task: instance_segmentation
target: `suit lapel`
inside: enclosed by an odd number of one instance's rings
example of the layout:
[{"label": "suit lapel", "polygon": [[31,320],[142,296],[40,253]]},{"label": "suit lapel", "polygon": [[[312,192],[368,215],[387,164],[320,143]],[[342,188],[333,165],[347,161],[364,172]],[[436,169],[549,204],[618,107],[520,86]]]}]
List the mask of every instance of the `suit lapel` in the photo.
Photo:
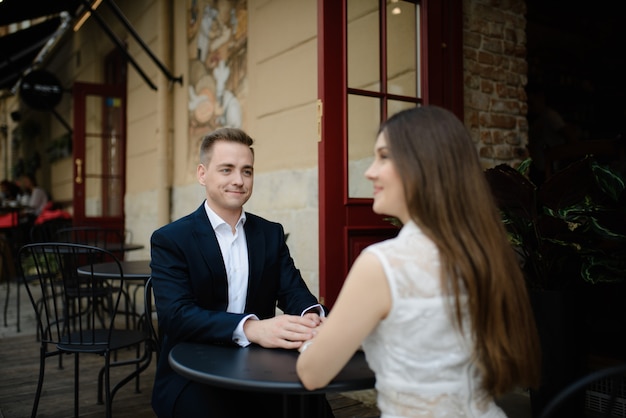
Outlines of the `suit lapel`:
[{"label": "suit lapel", "polygon": [[[258,294],[257,289],[260,284],[260,280],[263,275],[262,274],[264,261],[264,256],[266,252],[265,242],[263,236],[260,226],[250,214],[247,214],[246,221],[244,227],[246,235],[249,265],[248,284],[248,295],[253,295]],[[247,304],[249,299],[247,296]]]},{"label": "suit lapel", "polygon": [[221,252],[215,233],[206,214],[203,203],[194,215],[194,222],[195,228],[192,232],[193,239],[210,273],[211,281],[205,285],[212,286],[211,290],[215,299],[220,305],[224,303],[224,309],[226,309],[228,302],[228,283],[226,271]]}]

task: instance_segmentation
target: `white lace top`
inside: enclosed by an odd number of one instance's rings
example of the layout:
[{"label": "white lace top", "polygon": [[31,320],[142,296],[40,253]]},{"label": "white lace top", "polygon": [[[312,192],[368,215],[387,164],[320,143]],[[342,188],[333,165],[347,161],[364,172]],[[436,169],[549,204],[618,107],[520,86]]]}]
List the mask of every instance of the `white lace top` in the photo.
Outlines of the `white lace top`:
[{"label": "white lace top", "polygon": [[405,225],[396,238],[372,245],[365,250],[373,253],[380,259],[390,286],[392,298],[392,306],[389,314],[363,343],[363,349],[370,367],[375,373],[379,407],[383,418],[410,417],[507,417],[490,396],[480,389],[480,377],[472,359],[472,346],[470,337],[464,338],[455,326],[440,285],[440,262],[438,250],[432,241],[424,235],[417,225],[411,222]]}]

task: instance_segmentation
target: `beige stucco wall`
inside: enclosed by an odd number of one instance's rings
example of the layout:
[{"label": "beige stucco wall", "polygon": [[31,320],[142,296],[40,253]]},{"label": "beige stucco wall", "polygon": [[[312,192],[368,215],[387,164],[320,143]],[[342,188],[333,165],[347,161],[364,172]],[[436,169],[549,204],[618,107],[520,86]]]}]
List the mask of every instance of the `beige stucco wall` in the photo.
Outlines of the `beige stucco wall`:
[{"label": "beige stucco wall", "polygon": [[[125,211],[127,216],[126,223],[134,241],[144,244],[147,249],[133,253],[129,258],[144,258],[149,255],[148,242],[150,233],[156,226],[163,207],[168,208],[167,204],[157,204],[164,199],[163,189],[169,190],[169,181],[163,181],[167,177],[169,160],[163,156],[172,155],[167,143],[172,133],[171,98],[175,90],[139,44],[104,4],[97,12],[121,41],[126,44],[129,53],[152,82],[157,85],[158,91],[152,90],[133,66],[128,64],[127,117],[127,174]],[[97,22],[93,15],[78,31],[69,33],[56,49],[52,59],[47,64],[47,69],[57,75],[64,86],[71,86],[74,81],[99,83],[103,81],[104,58],[117,47]],[[116,2],[142,39],[167,68],[172,68],[172,50],[169,33],[172,16],[170,12],[171,2],[167,0],[135,0]],[[49,189],[56,200],[68,200],[72,198],[73,164],[71,157],[53,163],[51,169],[51,182]],[[72,118],[71,100],[67,97],[56,110],[71,124]],[[53,139],[64,128],[51,122]]]},{"label": "beige stucco wall", "polygon": [[12,161],[11,150],[12,133],[18,124],[11,117],[11,113],[19,109],[19,105],[16,96],[6,96],[4,99],[0,100],[0,126],[2,130],[0,133],[0,154],[2,158],[0,158],[0,179],[12,179],[12,168],[14,161]]},{"label": "beige stucco wall", "polygon": [[[289,243],[293,258],[314,293],[318,293],[318,213],[316,100],[317,96],[317,25],[315,0],[248,0],[248,98],[243,128],[255,139],[255,182],[253,196],[246,206],[246,210],[282,223],[289,234]],[[203,189],[195,180],[196,161],[190,162],[187,156],[191,152],[187,132],[187,117],[183,110],[187,109],[186,83],[182,94],[175,93],[174,101],[175,115],[172,153],[173,171],[171,220],[177,219],[196,209],[205,197]],[[150,191],[126,196],[127,220],[136,215],[131,225],[153,222],[153,229],[159,226],[150,219],[142,220],[138,208],[147,209],[144,203],[154,196]],[[174,27],[178,33],[186,29],[186,11],[177,4]],[[186,59],[176,59],[175,67],[181,64],[180,72],[186,73]],[[152,231],[147,224],[143,232]]]},{"label": "beige stucco wall", "polygon": [[[314,292],[318,291],[318,199],[316,102],[317,92],[317,0],[248,0],[247,92],[243,126],[256,139],[255,190],[245,209],[283,224],[290,235],[288,242],[297,265]],[[139,45],[104,5],[98,10],[120,39],[128,44],[128,51],[159,89],[153,91],[132,66],[128,65],[127,160],[127,178],[125,202],[126,224],[134,241],[146,245],[145,250],[129,253],[129,259],[149,258],[149,237],[155,229],[196,209],[204,199],[203,190],[195,180],[195,144],[190,144],[188,109],[189,48],[187,36],[187,0],[117,0],[117,4],[142,38],[174,76],[183,75],[183,84],[170,83]],[[520,0],[495,5],[487,0],[464,1],[464,88],[466,120],[486,165],[515,161],[523,150],[526,138],[524,85],[525,69],[524,1]],[[46,65],[68,88],[75,81],[102,82],[104,57],[116,47],[92,17],[79,32],[70,34],[57,48]],[[70,200],[72,191],[72,159],[68,158],[51,164],[47,186],[57,200]],[[62,135],[66,128],[47,115],[46,135],[52,138]],[[56,109],[65,120],[72,122],[71,100],[68,93]],[[4,101],[4,116],[16,102]]]},{"label": "beige stucco wall", "polygon": [[[255,192],[245,209],[282,223],[290,234],[289,242],[293,257],[312,289],[318,291],[318,207],[316,100],[317,96],[317,0],[248,0],[248,97],[243,127],[256,139]],[[525,82],[525,63],[524,2],[520,0],[498,7],[486,1],[464,2],[465,54],[464,70],[467,83],[465,87],[466,123],[470,128],[486,167],[507,161],[513,163],[523,155],[526,138],[525,113],[523,90]],[[170,219],[176,219],[195,209],[203,199],[203,191],[195,181],[195,165],[187,157],[196,150],[189,148],[186,111],[187,97],[185,84],[184,89],[175,84],[172,95],[173,116],[171,157],[172,169],[171,210]],[[140,175],[138,167],[134,173],[129,170],[128,192],[126,198],[127,220],[144,240],[160,223],[151,204],[159,195]],[[173,14],[174,45],[185,45],[186,11],[181,3],[176,1]],[[174,48],[172,66],[175,74],[187,74],[186,48]],[[129,149],[129,166],[147,167],[148,161],[131,154]],[[145,94],[145,99],[136,103],[141,108],[150,105],[150,94]],[[136,132],[151,132],[147,126]],[[129,116],[129,139],[132,128]],[[144,143],[145,153],[151,147]]]},{"label": "beige stucco wall", "polygon": [[[289,242],[293,257],[310,287],[317,295],[318,283],[317,135],[316,114],[317,80],[316,0],[248,0],[248,99],[243,126],[255,140],[255,183],[253,197],[246,206],[247,210],[282,223],[289,234]],[[163,177],[159,156],[159,118],[167,109],[158,110],[159,94],[148,89],[133,69],[129,67],[127,195],[125,201],[127,227],[133,232],[133,240],[146,244],[146,250],[129,254],[129,259],[149,256],[149,235],[164,223],[158,215],[159,188],[164,186],[156,182]],[[167,161],[171,166],[171,220],[177,219],[196,209],[204,198],[204,191],[195,179],[196,161],[190,161],[189,154],[196,154],[195,144],[190,144],[187,118],[188,84],[185,76],[183,86],[176,84],[171,87],[171,123],[167,141],[171,141],[167,154]],[[185,2],[175,2],[171,16],[172,34],[175,45],[186,45],[187,13]],[[150,16],[151,25],[143,26],[140,21],[133,23],[159,57],[158,17]],[[174,47],[172,51],[172,61],[169,67],[174,75],[188,74],[188,48]],[[150,68],[150,62],[140,62],[141,68]],[[131,48],[131,53],[141,56],[141,52]]]},{"label": "beige stucco wall", "polygon": [[289,234],[288,242],[294,259],[311,289],[317,296],[318,290],[318,214],[317,151],[317,21],[317,0],[249,0],[249,73],[250,77],[248,130],[257,141],[255,167],[256,172],[254,194],[246,209],[282,223]]},{"label": "beige stucco wall", "polygon": [[[316,0],[248,0],[249,43],[248,50],[249,98],[246,104],[244,127],[256,140],[256,178],[254,194],[246,209],[284,223],[296,261],[313,289],[317,289],[317,163],[316,115],[317,79]],[[159,90],[152,90],[132,65],[128,66],[127,135],[127,178],[125,204],[126,224],[135,242],[144,243],[146,249],[128,254],[131,259],[149,257],[149,238],[153,230],[194,210],[203,200],[203,191],[195,179],[195,161],[190,161],[189,155],[197,153],[188,136],[187,103],[188,99],[187,18],[186,2],[165,0],[136,0],[116,2],[143,40],[174,76],[183,75],[183,85],[170,83],[133,38],[104,6],[97,10],[116,35],[126,43],[130,54]],[[63,84],[69,86],[75,81],[102,82],[104,56],[116,47],[92,17],[78,32],[70,35],[58,49],[48,64],[48,69],[59,76]],[[50,189],[57,200],[70,199],[72,190],[72,159],[68,158],[52,163]],[[58,110],[71,123],[71,100],[64,100]],[[55,135],[61,135],[63,127],[49,120]]]}]

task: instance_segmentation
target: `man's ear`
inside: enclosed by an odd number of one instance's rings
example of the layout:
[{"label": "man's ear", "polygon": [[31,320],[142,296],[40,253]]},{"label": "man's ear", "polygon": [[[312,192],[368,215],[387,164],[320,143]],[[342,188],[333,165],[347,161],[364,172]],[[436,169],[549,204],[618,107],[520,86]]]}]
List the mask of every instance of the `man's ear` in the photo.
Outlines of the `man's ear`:
[{"label": "man's ear", "polygon": [[204,186],[205,184],[205,180],[206,168],[203,164],[199,164],[197,168],[197,179],[200,184]]}]

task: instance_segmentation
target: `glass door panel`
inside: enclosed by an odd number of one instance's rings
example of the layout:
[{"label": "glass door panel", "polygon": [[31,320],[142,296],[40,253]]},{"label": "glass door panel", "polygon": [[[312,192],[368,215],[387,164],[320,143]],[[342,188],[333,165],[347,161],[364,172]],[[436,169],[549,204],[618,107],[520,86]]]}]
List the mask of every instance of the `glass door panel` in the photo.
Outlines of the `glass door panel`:
[{"label": "glass door panel", "polygon": [[388,100],[387,103],[387,112],[389,116],[391,116],[403,110],[411,108],[416,106],[416,103],[410,102],[392,100]]},{"label": "glass door panel", "polygon": [[418,35],[419,5],[414,1],[387,0],[384,8],[385,1],[373,0],[347,0],[347,110],[347,160],[348,198],[372,198],[372,187],[363,174],[372,160],[372,150],[378,128],[381,122],[398,111],[415,105],[421,101],[419,94],[419,39]]},{"label": "glass door panel", "polygon": [[366,96],[348,95],[348,171],[349,197],[356,198],[373,198],[373,190],[371,182],[365,178],[364,173],[371,163],[373,159],[373,149],[376,137],[377,131],[379,127],[381,110],[380,105],[380,99]]},{"label": "glass door panel", "polygon": [[347,71],[348,87],[363,89],[380,90],[380,56],[379,19],[378,0],[347,0],[347,7],[348,22],[347,29]]},{"label": "glass door panel", "polygon": [[122,97],[104,96],[86,96],[85,165],[84,169],[85,185],[84,204],[86,217],[113,217],[122,215],[122,196],[121,178],[123,159],[123,154],[120,148],[123,144],[120,135],[122,131],[123,119],[121,112]]},{"label": "glass door panel", "polygon": [[387,90],[390,94],[413,97],[420,97],[419,85],[420,86],[418,69],[420,68],[419,61],[418,45],[420,44],[418,28],[419,16],[419,5],[406,1],[392,1],[387,4],[386,25],[387,32],[386,43],[387,65]]},{"label": "glass door panel", "polygon": [[383,217],[372,212],[372,187],[363,175],[371,160],[376,133],[381,122],[402,109],[429,103],[449,108],[462,118],[463,93],[462,62],[462,0],[318,0],[318,39],[319,45],[318,98],[323,108],[319,126],[319,250],[320,298],[327,306],[332,307],[352,262],[367,245],[395,236],[398,230]]},{"label": "glass door panel", "polygon": [[73,88],[74,110],[74,205],[74,222],[78,225],[96,225],[111,228],[124,229],[125,158],[126,143],[125,136],[125,84],[102,84],[75,82]]}]

